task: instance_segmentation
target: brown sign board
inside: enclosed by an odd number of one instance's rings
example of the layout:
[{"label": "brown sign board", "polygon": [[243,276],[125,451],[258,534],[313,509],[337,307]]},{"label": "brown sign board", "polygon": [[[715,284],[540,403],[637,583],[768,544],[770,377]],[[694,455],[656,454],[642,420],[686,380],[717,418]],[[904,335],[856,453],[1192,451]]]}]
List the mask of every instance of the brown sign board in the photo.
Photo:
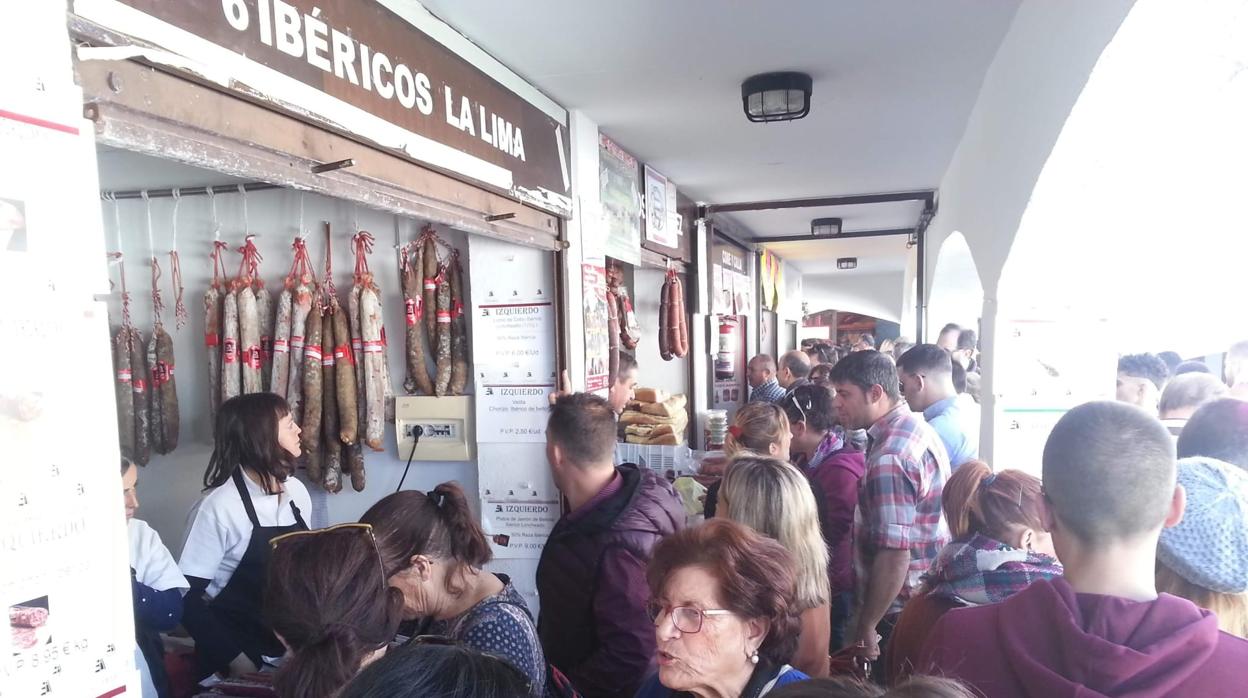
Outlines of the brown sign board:
[{"label": "brown sign board", "polygon": [[75,0],[74,10],[80,17],[168,53],[136,52],[135,57],[193,75],[297,115],[372,142],[430,166],[562,216],[572,213],[566,114],[560,109],[543,108],[511,89],[410,22],[374,0],[229,0],[196,2],[161,0]]}]

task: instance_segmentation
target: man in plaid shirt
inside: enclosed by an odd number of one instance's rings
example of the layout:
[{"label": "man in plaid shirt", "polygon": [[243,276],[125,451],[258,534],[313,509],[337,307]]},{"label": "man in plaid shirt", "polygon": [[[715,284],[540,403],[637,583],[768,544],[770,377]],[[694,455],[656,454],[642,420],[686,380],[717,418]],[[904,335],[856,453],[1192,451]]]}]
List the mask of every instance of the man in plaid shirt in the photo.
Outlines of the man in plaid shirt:
[{"label": "man in plaid shirt", "polygon": [[[900,612],[950,536],[941,508],[941,494],[950,470],[947,452],[937,433],[906,405],[900,394],[897,370],[891,358],[874,350],[854,352],[836,364],[829,375],[836,392],[833,405],[840,421],[848,429],[868,429],[868,444],[865,474],[860,482],[854,531],[858,579],[857,620],[849,635],[858,656],[877,661]],[[876,666],[881,668],[887,664],[878,660]]]}]

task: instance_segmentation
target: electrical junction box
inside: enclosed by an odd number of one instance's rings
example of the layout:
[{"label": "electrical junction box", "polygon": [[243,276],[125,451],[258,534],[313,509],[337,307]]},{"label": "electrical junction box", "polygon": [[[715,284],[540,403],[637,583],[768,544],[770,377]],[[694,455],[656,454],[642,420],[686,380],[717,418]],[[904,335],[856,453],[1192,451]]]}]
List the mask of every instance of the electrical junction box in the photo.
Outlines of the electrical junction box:
[{"label": "electrical junction box", "polygon": [[[471,396],[397,396],[395,400],[395,414],[397,453],[399,460],[406,462],[410,455],[414,461],[467,461],[475,458],[475,431],[472,418],[473,410]],[[420,426],[423,431],[413,456],[413,433],[416,426]]]}]

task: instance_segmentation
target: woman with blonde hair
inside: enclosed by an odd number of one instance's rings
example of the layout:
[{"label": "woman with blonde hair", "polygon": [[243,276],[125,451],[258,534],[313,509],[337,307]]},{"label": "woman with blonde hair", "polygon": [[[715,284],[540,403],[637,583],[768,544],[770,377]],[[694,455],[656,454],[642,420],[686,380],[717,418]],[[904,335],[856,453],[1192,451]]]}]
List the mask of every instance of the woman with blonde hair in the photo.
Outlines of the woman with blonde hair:
[{"label": "woman with blonde hair", "polygon": [[[776,403],[764,402],[754,402],[740,408],[735,414],[724,447],[724,454],[729,460],[741,454],[755,454],[774,457],[786,461],[790,459],[791,435],[790,424],[783,408]],[[716,516],[719,493],[723,480],[712,484],[707,490],[704,503],[704,518],[708,520]]]},{"label": "woman with blonde hair", "polygon": [[801,626],[797,649],[790,662],[794,667],[812,677],[827,676],[829,669],[830,611],[829,554],[820,530],[816,502],[808,481],[795,467],[779,459],[753,455],[740,455],[729,463],[720,496],[722,515],[776,540],[793,555],[796,565],[796,610],[800,614]]}]

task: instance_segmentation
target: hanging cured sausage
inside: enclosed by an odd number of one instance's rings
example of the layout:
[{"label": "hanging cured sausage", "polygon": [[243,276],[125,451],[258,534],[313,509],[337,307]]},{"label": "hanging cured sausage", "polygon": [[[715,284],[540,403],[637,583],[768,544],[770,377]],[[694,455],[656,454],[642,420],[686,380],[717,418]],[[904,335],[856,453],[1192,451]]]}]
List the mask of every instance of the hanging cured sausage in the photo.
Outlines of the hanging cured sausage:
[{"label": "hanging cured sausage", "polygon": [[435,394],[440,397],[447,395],[450,384],[451,372],[451,296],[448,270],[443,266],[437,278],[437,315],[436,319],[437,327],[436,369]]},{"label": "hanging cured sausage", "polygon": [[303,353],[302,380],[303,416],[301,438],[302,448],[306,456],[308,476],[314,483],[321,480],[323,463],[320,449],[321,441],[322,397],[322,349],[321,345],[322,305],[319,292],[314,295],[311,309],[306,320],[306,337]]},{"label": "hanging cured sausage", "polygon": [[205,346],[208,357],[210,408],[214,424],[217,410],[222,400],[223,393],[222,380],[223,375],[222,354],[223,300],[228,290],[222,255],[227,245],[218,241],[214,243],[211,259],[213,264],[213,280],[204,297],[205,337]]},{"label": "hanging cured sausage", "polygon": [[469,373],[467,325],[464,311],[462,278],[463,274],[458,251],[454,251],[450,259],[451,323],[451,373],[449,395],[463,395]]},{"label": "hanging cured sausage", "polygon": [[291,292],[292,302],[292,313],[289,346],[289,373],[287,381],[286,398],[296,422],[303,426],[303,386],[304,358],[306,346],[307,322],[312,310],[315,282],[305,242],[302,238],[296,238],[294,245],[296,269],[292,267],[292,273],[295,277],[295,284]]},{"label": "hanging cured sausage", "polygon": [[416,258],[413,263],[407,247],[401,248],[400,271],[405,307],[406,349],[406,378],[404,384],[405,391],[410,394],[420,393],[430,396],[434,391],[433,384],[428,373],[425,356],[425,331],[424,316],[426,312],[434,312],[434,308],[427,308],[424,304],[423,286],[424,282],[424,264],[426,249],[422,239],[411,245],[414,249]]}]

